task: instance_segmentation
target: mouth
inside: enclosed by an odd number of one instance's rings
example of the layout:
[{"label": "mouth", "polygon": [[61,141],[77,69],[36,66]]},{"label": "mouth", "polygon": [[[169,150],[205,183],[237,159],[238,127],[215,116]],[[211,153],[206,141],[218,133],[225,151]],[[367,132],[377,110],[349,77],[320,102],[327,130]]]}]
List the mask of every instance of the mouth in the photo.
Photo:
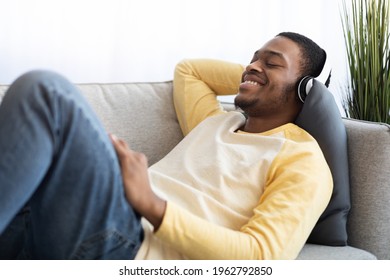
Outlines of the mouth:
[{"label": "mouth", "polygon": [[240,85],[240,92],[248,90],[252,88],[259,88],[265,86],[267,83],[265,79],[256,75],[252,74],[244,74],[242,78],[242,82]]},{"label": "mouth", "polygon": [[267,82],[266,81],[264,78],[254,74],[249,74],[247,73],[243,75],[242,80],[242,84],[247,84],[255,86],[265,86]]},{"label": "mouth", "polygon": [[247,81],[243,81],[242,84],[247,84],[255,86],[260,86],[261,84],[255,81],[249,80],[245,80]]}]

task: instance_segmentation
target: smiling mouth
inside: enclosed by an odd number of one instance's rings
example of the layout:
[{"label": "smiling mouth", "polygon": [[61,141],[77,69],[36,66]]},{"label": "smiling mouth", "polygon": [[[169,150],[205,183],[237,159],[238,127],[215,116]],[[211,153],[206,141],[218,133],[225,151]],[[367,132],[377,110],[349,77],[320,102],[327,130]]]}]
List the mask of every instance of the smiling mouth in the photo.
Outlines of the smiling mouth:
[{"label": "smiling mouth", "polygon": [[245,73],[242,78],[242,84],[244,85],[246,84],[256,86],[265,86],[267,83],[265,78],[259,76],[252,73]]},{"label": "smiling mouth", "polygon": [[256,86],[260,86],[260,83],[259,83],[255,81],[247,80],[248,81],[244,81],[243,84],[248,84]]}]

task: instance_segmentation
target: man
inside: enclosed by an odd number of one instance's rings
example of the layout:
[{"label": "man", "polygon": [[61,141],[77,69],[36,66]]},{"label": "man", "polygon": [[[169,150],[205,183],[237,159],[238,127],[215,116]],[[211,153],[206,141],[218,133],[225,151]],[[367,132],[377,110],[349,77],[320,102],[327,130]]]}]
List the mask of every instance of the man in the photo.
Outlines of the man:
[{"label": "man", "polygon": [[[0,135],[8,135],[0,138],[0,149],[4,157],[0,162],[0,222],[1,242],[12,241],[12,245],[7,252],[8,256],[23,258],[61,258],[216,259],[230,258],[245,259],[291,259],[296,257],[328,202],[332,191],[331,174],[319,147],[312,137],[293,123],[302,106],[296,94],[296,87],[301,78],[308,75],[318,76],[325,61],[325,52],[310,40],[296,33],[281,33],[258,50],[245,70],[240,65],[208,60],[184,61],[176,67],[174,83],[174,99],[179,121],[186,138],[162,160],[148,169],[146,157],[129,149],[124,141],[111,136],[112,146],[94,115],[69,83],[51,74],[39,74],[39,83],[29,75],[21,78],[11,87],[0,109]],[[245,112],[223,112],[216,99],[217,94],[237,93],[235,104]],[[141,228],[139,216],[144,217]]]}]

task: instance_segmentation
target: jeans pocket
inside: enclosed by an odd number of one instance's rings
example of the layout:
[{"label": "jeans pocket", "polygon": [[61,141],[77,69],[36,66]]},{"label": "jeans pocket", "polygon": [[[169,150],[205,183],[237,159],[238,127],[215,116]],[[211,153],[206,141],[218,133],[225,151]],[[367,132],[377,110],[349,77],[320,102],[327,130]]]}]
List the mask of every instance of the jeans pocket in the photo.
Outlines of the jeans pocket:
[{"label": "jeans pocket", "polygon": [[102,232],[100,232],[90,237],[81,244],[77,249],[71,258],[71,259],[82,260],[108,259],[115,260],[127,259],[126,260],[134,259],[143,239],[138,236],[132,239],[118,231],[113,229],[109,229]]}]

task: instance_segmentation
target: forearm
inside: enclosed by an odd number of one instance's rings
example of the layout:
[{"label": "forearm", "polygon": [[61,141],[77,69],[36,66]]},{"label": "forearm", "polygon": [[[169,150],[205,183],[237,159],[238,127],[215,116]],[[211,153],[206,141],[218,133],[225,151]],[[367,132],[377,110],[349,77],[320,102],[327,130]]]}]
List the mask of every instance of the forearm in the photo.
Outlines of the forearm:
[{"label": "forearm", "polygon": [[153,193],[152,194],[148,204],[143,204],[141,208],[135,210],[153,225],[155,231],[157,231],[159,228],[163,220],[166,211],[167,203],[167,202],[159,197]]},{"label": "forearm", "polygon": [[249,235],[244,233],[213,224],[192,214],[181,208],[169,202],[168,204],[165,216],[160,228],[156,233],[157,237],[163,240],[178,251],[182,253],[191,259],[261,259],[262,257],[256,240]]}]

